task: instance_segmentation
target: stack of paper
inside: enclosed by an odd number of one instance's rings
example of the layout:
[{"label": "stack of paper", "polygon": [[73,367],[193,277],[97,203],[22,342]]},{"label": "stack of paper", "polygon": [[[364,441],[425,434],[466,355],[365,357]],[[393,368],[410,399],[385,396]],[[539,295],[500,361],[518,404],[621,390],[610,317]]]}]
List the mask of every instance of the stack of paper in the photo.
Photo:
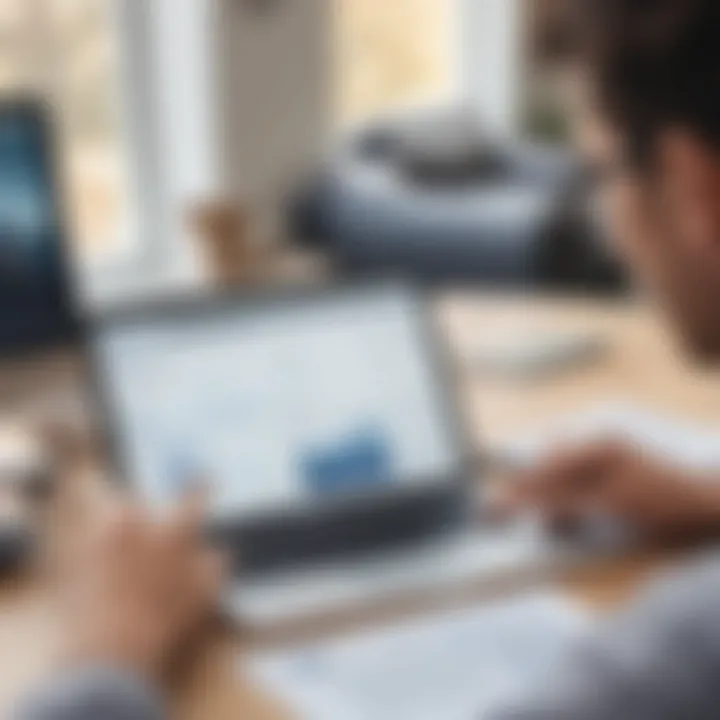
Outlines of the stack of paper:
[{"label": "stack of paper", "polygon": [[477,720],[530,692],[574,642],[587,631],[589,620],[575,605],[555,594],[543,592],[469,610],[457,611],[410,622],[388,629],[252,657],[248,661],[249,670],[274,696],[284,699],[293,717],[309,720]]}]

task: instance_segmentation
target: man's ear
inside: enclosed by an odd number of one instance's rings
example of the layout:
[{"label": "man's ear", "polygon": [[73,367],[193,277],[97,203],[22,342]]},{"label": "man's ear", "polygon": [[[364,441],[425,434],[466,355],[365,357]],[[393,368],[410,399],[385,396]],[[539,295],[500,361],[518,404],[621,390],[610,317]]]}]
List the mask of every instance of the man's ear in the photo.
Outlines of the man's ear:
[{"label": "man's ear", "polygon": [[720,260],[720,154],[693,134],[681,129],[675,129],[664,132],[660,141],[660,161],[668,198],[683,238],[699,252],[716,251]]}]

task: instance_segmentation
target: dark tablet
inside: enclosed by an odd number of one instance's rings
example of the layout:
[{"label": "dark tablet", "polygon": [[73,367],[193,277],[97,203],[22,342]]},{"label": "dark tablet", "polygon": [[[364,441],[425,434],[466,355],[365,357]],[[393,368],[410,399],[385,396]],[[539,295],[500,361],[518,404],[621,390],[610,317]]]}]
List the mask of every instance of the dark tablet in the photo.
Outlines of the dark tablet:
[{"label": "dark tablet", "polygon": [[67,343],[77,338],[78,322],[74,312],[66,261],[65,232],[54,166],[50,127],[47,111],[41,103],[28,100],[0,99],[0,356],[11,353],[33,351]]}]

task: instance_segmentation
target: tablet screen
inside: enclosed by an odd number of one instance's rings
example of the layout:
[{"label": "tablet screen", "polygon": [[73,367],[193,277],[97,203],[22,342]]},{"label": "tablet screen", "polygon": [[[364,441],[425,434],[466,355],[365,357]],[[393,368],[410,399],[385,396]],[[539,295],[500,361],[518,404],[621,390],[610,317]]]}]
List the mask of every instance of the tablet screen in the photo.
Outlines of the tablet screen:
[{"label": "tablet screen", "polygon": [[264,513],[316,503],[345,494],[382,490],[392,485],[436,482],[457,472],[459,460],[447,422],[441,389],[430,361],[418,301],[411,291],[389,285],[371,289],[349,290],[311,298],[273,302],[265,306],[216,307],[199,313],[177,313],[109,324],[97,337],[97,351],[127,471],[150,499],[162,505],[176,496],[191,477],[209,478],[212,487],[215,516]]},{"label": "tablet screen", "polygon": [[0,106],[0,351],[32,348],[69,339],[73,335],[74,326],[62,253],[63,230],[57,212],[54,181],[46,128],[39,109],[30,104]]}]

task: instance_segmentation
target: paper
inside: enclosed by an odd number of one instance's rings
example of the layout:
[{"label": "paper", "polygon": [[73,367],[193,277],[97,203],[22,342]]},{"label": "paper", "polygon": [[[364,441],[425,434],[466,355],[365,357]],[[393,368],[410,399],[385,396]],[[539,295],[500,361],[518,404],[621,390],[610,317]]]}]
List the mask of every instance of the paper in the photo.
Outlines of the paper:
[{"label": "paper", "polygon": [[560,420],[551,427],[519,436],[506,446],[505,451],[514,461],[524,464],[533,463],[553,450],[558,444],[614,438],[637,444],[660,458],[696,470],[707,470],[720,469],[720,427],[704,427],[683,419],[666,416],[624,402],[614,402],[605,404]]},{"label": "paper", "polygon": [[272,653],[254,655],[247,660],[248,670],[269,692],[280,699],[299,720],[479,720],[531,690],[561,657],[568,647],[587,632],[590,618],[575,605],[555,593],[543,592],[498,603],[407,622],[391,628]]}]

